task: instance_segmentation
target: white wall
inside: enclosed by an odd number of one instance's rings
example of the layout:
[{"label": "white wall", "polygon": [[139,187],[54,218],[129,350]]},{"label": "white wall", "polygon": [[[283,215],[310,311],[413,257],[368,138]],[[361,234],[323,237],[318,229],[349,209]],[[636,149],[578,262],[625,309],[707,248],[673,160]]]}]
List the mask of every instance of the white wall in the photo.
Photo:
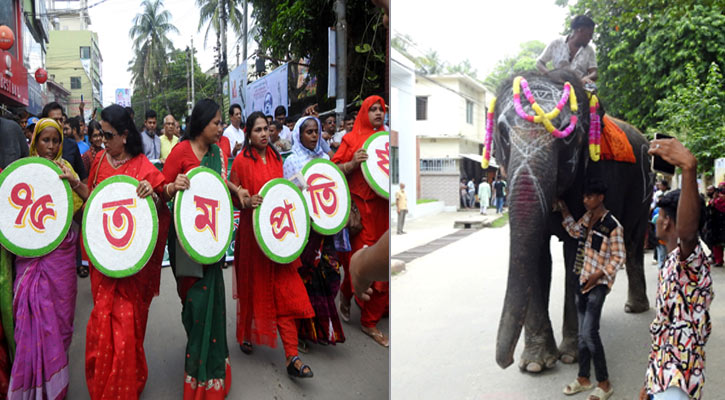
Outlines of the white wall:
[{"label": "white wall", "polygon": [[415,212],[417,193],[416,137],[415,114],[415,81],[414,64],[396,50],[391,48],[390,78],[391,112],[391,129],[398,131],[399,157],[399,181],[405,183],[408,202],[408,207],[411,213]]}]

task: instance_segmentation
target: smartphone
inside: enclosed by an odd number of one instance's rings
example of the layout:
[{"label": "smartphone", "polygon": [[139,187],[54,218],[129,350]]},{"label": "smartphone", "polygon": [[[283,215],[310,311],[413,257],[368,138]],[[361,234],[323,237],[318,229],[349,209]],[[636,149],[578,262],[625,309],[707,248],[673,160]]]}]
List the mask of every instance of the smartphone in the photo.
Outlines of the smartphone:
[{"label": "smartphone", "polygon": [[[669,175],[674,175],[675,171],[675,166],[669,163],[660,157],[658,156],[653,156],[651,160],[651,169],[654,171]],[[655,139],[673,139],[673,137],[660,133],[655,133]]]}]

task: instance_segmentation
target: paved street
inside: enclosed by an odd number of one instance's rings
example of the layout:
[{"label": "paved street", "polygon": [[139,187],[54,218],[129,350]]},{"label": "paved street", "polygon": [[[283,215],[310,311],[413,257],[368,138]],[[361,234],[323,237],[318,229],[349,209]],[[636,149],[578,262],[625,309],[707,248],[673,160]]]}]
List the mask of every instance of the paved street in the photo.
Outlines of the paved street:
[{"label": "paved street", "polygon": [[[523,345],[520,338],[513,365],[502,371],[495,362],[495,340],[505,290],[508,265],[509,228],[485,228],[407,264],[405,272],[391,278],[393,332],[391,392],[393,398],[428,399],[564,399],[561,389],[576,376],[578,366],[559,363],[553,369],[537,375],[520,372],[517,365]],[[626,275],[622,270],[604,306],[601,324],[601,332],[607,356],[610,378],[615,390],[613,399],[635,399],[643,382],[649,346],[648,326],[654,315],[653,310],[637,315],[625,314],[623,310],[627,288]],[[725,271],[720,268],[712,270],[716,296],[711,309],[713,332],[707,345],[705,399],[725,399],[725,383],[720,377],[725,368],[725,305],[720,297],[725,291]],[[448,234],[444,226],[453,227],[454,213],[443,213],[433,217],[428,225],[425,220],[418,220],[408,226],[407,244],[397,246],[398,236],[393,237],[393,256],[411,247],[419,246],[434,236],[429,230],[440,229],[440,236]],[[550,312],[555,334],[560,337],[563,308],[563,258],[559,242],[551,240],[554,267]],[[648,293],[652,305],[656,286],[656,266],[651,264],[652,254],[648,252],[645,259]],[[567,398],[581,400],[588,396],[585,392]]]},{"label": "paved street", "polygon": [[[294,380],[288,377],[284,363],[284,353],[279,340],[277,349],[256,346],[252,355],[248,356],[241,352],[235,338],[236,304],[232,297],[232,267],[224,271],[227,302],[227,334],[231,358],[233,379],[229,399],[341,399],[345,398],[370,399],[387,399],[389,392],[389,350],[378,345],[359,330],[359,309],[354,305],[352,309],[352,324],[342,324],[347,341],[336,346],[310,346],[310,354],[300,354],[303,361],[311,366],[315,374],[312,379]],[[146,354],[149,367],[149,378],[142,399],[180,399],[182,395],[186,337],[181,320],[181,305],[170,268],[162,268],[161,295],[152,301],[145,341]],[[70,352],[71,372],[68,399],[88,399],[84,368],[85,342],[86,325],[91,311],[92,301],[89,279],[80,279],[79,283],[75,319],[75,330]],[[383,332],[389,333],[387,317],[378,325]]]}]

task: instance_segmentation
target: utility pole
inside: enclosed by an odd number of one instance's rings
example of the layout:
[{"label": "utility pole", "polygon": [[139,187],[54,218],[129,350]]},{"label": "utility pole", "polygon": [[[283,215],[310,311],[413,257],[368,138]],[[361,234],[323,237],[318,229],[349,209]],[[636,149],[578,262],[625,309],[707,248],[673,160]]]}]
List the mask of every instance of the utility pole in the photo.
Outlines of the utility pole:
[{"label": "utility pole", "polygon": [[187,105],[190,101],[190,70],[189,66],[190,62],[190,49],[188,46],[186,49],[186,58],[185,62],[186,76],[186,83]]},{"label": "utility pole", "polygon": [[346,55],[347,45],[347,37],[346,33],[347,29],[346,14],[346,0],[335,0],[334,6],[337,21],[335,26],[336,36],[336,107],[337,121],[342,121],[345,113],[346,97],[347,59]]},{"label": "utility pole", "polygon": [[243,26],[243,58],[246,63],[247,57],[247,50],[248,38],[247,40],[248,32],[248,22],[247,24],[248,16],[248,1],[244,0],[243,7],[243,19],[244,17]]},{"label": "utility pole", "polygon": [[239,45],[237,42],[236,49],[236,65],[238,66],[240,65],[239,56],[240,56],[239,49]]},{"label": "utility pole", "polygon": [[191,39],[191,55],[190,59],[191,77],[191,103],[194,104],[195,102],[195,86],[194,82],[195,66],[195,51],[193,43],[193,36]]}]

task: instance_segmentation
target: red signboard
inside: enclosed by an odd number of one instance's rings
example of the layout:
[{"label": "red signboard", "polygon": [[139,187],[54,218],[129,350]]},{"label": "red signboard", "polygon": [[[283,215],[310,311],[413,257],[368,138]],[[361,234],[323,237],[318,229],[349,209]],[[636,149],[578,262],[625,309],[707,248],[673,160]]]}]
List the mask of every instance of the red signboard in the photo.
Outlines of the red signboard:
[{"label": "red signboard", "polygon": [[16,39],[14,45],[7,51],[0,50],[0,104],[4,104],[14,106],[27,106],[29,102],[27,75],[28,73],[23,64],[23,55],[22,51],[23,47],[22,26],[24,22],[21,18],[21,8],[19,2],[15,0],[11,0],[12,7],[11,8],[15,13],[15,23],[8,24],[12,29]]}]

